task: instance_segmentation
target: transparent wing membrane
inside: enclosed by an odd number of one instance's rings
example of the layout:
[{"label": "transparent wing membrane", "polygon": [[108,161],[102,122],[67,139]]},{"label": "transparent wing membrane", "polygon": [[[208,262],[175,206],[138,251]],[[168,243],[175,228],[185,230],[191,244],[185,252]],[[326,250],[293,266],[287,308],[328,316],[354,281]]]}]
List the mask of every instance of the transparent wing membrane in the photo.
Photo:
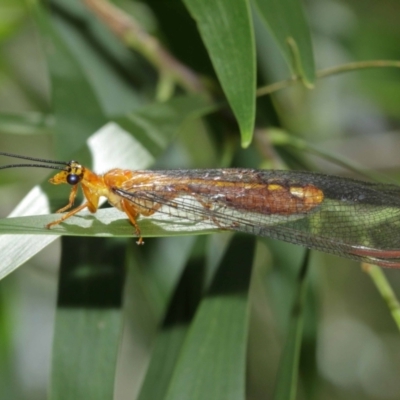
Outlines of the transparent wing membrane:
[{"label": "transparent wing membrane", "polygon": [[288,171],[265,171],[230,169],[215,170],[138,171],[140,174],[151,175],[151,179],[143,181],[147,183],[127,182],[120,188],[114,188],[115,193],[131,202],[140,210],[147,210],[146,215],[160,213],[187,222],[207,221],[219,229],[234,230],[278,239],[346,257],[390,267],[400,267],[400,188],[394,185],[377,184],[339,177],[313,173]]}]

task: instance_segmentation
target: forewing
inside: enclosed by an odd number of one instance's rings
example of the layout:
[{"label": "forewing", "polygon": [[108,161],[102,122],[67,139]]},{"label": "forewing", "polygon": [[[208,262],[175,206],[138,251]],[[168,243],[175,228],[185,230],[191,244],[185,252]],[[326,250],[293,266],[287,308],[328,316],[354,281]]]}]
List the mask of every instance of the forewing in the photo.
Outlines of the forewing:
[{"label": "forewing", "polygon": [[[114,189],[117,194],[135,204],[178,219],[185,223],[191,222],[208,221],[218,228],[245,232],[270,237],[315,249],[351,258],[378,264],[383,266],[400,267],[400,190],[398,186],[372,183],[332,176],[304,172],[280,171],[227,170],[183,171],[166,171],[161,171],[156,174],[166,174],[172,184],[155,186],[159,189],[144,190],[131,187],[126,190]],[[245,180],[253,179],[266,184],[277,182],[287,185],[303,185],[310,184],[322,190],[324,194],[323,202],[309,211],[289,214],[266,214],[233,208],[226,197],[204,193],[204,189],[196,191],[196,185],[190,185],[190,193],[179,182],[178,175],[186,176],[193,175],[193,181],[200,181],[202,185],[210,184],[223,178],[230,182],[235,182],[239,175]],[[244,176],[243,171],[252,171]],[[210,179],[199,179],[203,176]],[[223,175],[218,171],[224,171]]]}]

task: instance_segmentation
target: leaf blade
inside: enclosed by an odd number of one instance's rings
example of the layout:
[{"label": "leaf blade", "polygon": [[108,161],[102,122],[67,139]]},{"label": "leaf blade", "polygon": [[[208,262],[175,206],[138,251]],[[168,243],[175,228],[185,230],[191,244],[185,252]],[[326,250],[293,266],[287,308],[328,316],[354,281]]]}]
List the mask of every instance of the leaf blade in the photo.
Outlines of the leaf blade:
[{"label": "leaf blade", "polygon": [[59,282],[59,286],[52,356],[52,369],[50,399],[82,398],[97,400],[112,398],[114,390],[114,380],[122,319],[122,291],[124,279],[124,271],[125,245],[124,241],[80,238],[78,242],[76,238],[65,238],[63,242],[63,250]]},{"label": "leaf blade", "polygon": [[[236,235],[231,242],[216,274],[208,294],[199,307],[184,344],[167,394],[167,400],[186,399],[218,399],[241,400],[245,398],[245,380],[247,337],[248,317],[248,297],[255,241],[255,237]],[[247,248],[245,253],[242,248]]]},{"label": "leaf blade", "polygon": [[256,63],[254,37],[249,2],[245,0],[184,0],[185,4],[192,16],[196,21],[199,30],[225,94],[239,124],[242,140],[242,146],[246,147],[250,144],[253,133],[255,117]]}]

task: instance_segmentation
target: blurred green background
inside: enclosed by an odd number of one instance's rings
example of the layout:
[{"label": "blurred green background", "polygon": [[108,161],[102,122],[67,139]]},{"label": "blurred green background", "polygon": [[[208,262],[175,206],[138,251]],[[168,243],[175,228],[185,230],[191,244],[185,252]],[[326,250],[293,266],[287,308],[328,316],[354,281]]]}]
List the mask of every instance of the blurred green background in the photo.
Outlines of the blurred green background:
[{"label": "blurred green background", "polygon": [[[251,243],[241,237],[229,251],[245,265],[253,265],[252,273],[241,269],[243,287],[237,288],[241,302],[229,295],[232,318],[216,333],[205,323],[210,320],[225,321],[209,302],[223,297],[224,268],[217,269],[232,236],[226,233],[214,236],[149,238],[143,248],[136,248],[133,239],[69,239],[52,243],[0,282],[0,399],[91,398],[139,399],[152,398],[190,398],[189,379],[182,370],[191,365],[194,371],[209,371],[216,379],[227,380],[235,396],[215,393],[206,376],[197,398],[235,398],[262,399],[279,398],[274,388],[289,374],[282,369],[282,350],[290,333],[290,313],[300,286],[296,278],[304,256],[303,249],[263,238]],[[247,149],[241,148],[239,127],[227,106],[212,113],[193,106],[193,113],[205,118],[183,120],[174,124],[156,108],[140,115],[142,108],[187,95],[190,89],[169,78],[160,81],[160,70],[146,55],[116,37],[80,1],[56,0],[41,3],[16,0],[0,0],[0,151],[61,160],[75,156],[89,136],[109,121],[124,121],[128,131],[131,113],[138,112],[134,123],[146,132],[140,141],[154,156],[153,168],[193,168],[234,167],[307,169],[352,177],[355,173],[321,153],[399,183],[400,70],[388,68],[349,72],[317,81],[312,91],[299,84],[257,100],[255,137]],[[358,263],[312,251],[310,256],[297,394],[297,399],[398,399],[400,395],[400,334],[382,297]],[[355,61],[387,59],[400,60],[399,1],[315,0],[302,3],[311,34],[316,70]],[[119,0],[114,3],[137,21],[144,30],[158,38],[169,52],[192,71],[216,102],[223,98],[209,55],[183,2],[135,1]],[[257,58],[257,88],[290,77],[289,69],[255,4],[252,6]],[[110,282],[117,270],[116,293],[108,293],[99,283],[87,297],[111,299],[107,314],[98,316],[89,313],[98,306],[85,306],[85,314],[80,314],[80,298],[73,303],[75,287],[68,287],[68,278],[59,278],[59,265],[80,267],[73,273],[90,275],[101,270]],[[33,186],[46,180],[49,173],[38,169],[17,169],[0,172],[0,215],[5,218]],[[227,347],[220,365],[212,356],[201,358],[202,340],[208,335],[219,338],[215,348]],[[157,151],[145,146],[156,134],[146,126],[150,114],[157,128],[175,132],[157,144]],[[95,341],[86,327],[91,317],[114,327]],[[89,354],[80,367],[77,360],[91,344],[101,350],[96,364]],[[396,270],[384,271],[395,292],[400,292],[400,276]],[[75,384],[84,369],[87,373],[80,382],[92,382],[89,396]],[[69,190],[63,187],[52,201],[60,206],[66,202]],[[223,336],[223,327],[238,335],[231,342]],[[125,159],[114,155],[110,164],[120,168]],[[101,248],[110,256],[92,257]],[[126,274],[123,294],[121,287],[123,269]],[[297,139],[314,147],[299,146]]]}]

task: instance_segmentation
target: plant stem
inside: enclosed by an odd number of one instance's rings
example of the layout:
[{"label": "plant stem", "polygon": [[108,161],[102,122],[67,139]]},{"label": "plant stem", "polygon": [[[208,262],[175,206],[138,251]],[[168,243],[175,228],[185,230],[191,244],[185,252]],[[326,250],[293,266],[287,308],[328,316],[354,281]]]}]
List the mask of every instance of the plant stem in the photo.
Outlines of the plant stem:
[{"label": "plant stem", "polygon": [[150,62],[153,66],[159,70],[163,79],[168,76],[177,83],[190,92],[206,92],[203,83],[198,75],[188,67],[175,58],[159,41],[158,39],[151,35],[130,15],[105,0],[83,0],[84,4],[122,41],[127,45],[137,51]]},{"label": "plant stem", "polygon": [[368,273],[372,280],[382,297],[385,301],[399,330],[400,330],[400,304],[391,286],[383,272],[381,268],[375,265],[363,263],[362,268],[364,272]]},{"label": "plant stem", "polygon": [[[370,60],[368,61],[353,62],[337,66],[328,68],[321,70],[316,73],[318,79],[324,78],[329,76],[336,75],[341,73],[354,71],[362,69],[385,68],[400,68],[400,61],[392,60]],[[285,88],[292,86],[300,81],[300,77],[295,76],[288,79],[281,81],[259,88],[256,93],[258,97],[264,96]]]}]

